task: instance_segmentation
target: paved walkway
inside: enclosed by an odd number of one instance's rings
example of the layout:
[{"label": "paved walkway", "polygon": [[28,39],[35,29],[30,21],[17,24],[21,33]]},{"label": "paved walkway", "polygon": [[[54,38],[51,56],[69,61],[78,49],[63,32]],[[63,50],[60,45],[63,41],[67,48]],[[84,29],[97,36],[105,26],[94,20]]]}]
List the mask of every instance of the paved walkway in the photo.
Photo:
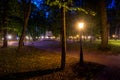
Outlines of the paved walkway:
[{"label": "paved walkway", "polygon": [[[100,51],[98,55],[98,52],[93,52],[95,51],[90,52],[84,51],[84,59],[85,61],[94,62],[105,65],[106,66],[108,67],[103,71],[98,74],[95,78],[95,80],[120,80],[120,55],[110,55],[100,54]],[[59,46],[58,47],[54,47],[48,46],[53,44],[55,45],[59,45],[60,43],[56,41],[40,41],[38,42],[26,43],[26,45],[30,45],[35,47],[37,48],[44,49],[50,51],[60,52],[60,50],[61,50]],[[68,55],[72,57],[79,58],[79,51],[67,51],[67,55]]]},{"label": "paved walkway", "polygon": [[[95,62],[106,65],[107,66],[112,67],[116,67],[120,68],[120,54],[118,55],[110,55],[100,54],[100,51],[98,55],[98,52],[93,51],[91,52],[83,51],[84,55],[84,60],[88,61]],[[29,45],[33,46],[37,48],[44,49],[50,51],[61,52],[61,50],[59,46],[58,47],[54,46],[53,47],[49,45],[55,44],[53,45],[60,45],[60,43],[56,41],[50,41],[52,40],[49,41],[45,40],[47,41],[42,41],[34,42],[30,43],[32,42],[26,42],[25,45]],[[75,51],[71,50],[73,51],[67,51],[67,55],[74,57],[79,58],[79,51]],[[12,46],[12,45],[17,46],[17,42],[10,42],[9,45]]]},{"label": "paved walkway", "polygon": [[[98,75],[95,76],[95,80],[120,80],[120,55],[110,55],[100,54],[100,51],[98,55],[98,52],[93,52],[95,51],[90,52],[84,51],[84,59],[85,61],[94,62],[105,65],[106,66],[108,67],[103,70],[105,71],[101,71]],[[51,51],[60,52],[61,49],[58,47],[55,48],[54,46],[54,48],[50,46],[47,46],[53,44],[59,45],[59,42],[49,41],[41,41],[39,42],[34,42],[33,44],[29,44],[31,45],[41,49],[43,49]],[[79,58],[79,51],[67,51],[67,55],[70,55],[68,56]]]},{"label": "paved walkway", "polygon": [[[94,52],[93,50],[93,52],[83,51],[84,55],[84,59],[87,61],[97,62],[98,63],[103,64],[107,66],[113,67],[117,67],[120,68],[120,55],[110,55],[100,54],[100,51],[98,55],[98,52]],[[54,44],[58,45],[61,43],[54,41],[41,41],[39,42],[34,42],[31,44],[30,45],[34,46],[41,49],[45,49],[51,51],[60,52],[61,48],[60,50],[60,47],[55,47],[57,48],[49,46],[50,45]],[[67,54],[70,56],[74,57],[79,58],[79,51],[67,51]]]},{"label": "paved walkway", "polygon": [[[84,54],[84,60],[93,62],[97,62],[98,63],[103,64],[110,67],[119,67],[120,69],[120,55],[111,55],[99,54],[101,53],[97,54],[97,52],[89,52],[85,51],[83,52]],[[77,58],[79,58],[79,52],[77,51],[72,51],[74,52],[69,52],[71,56],[73,56]]]}]

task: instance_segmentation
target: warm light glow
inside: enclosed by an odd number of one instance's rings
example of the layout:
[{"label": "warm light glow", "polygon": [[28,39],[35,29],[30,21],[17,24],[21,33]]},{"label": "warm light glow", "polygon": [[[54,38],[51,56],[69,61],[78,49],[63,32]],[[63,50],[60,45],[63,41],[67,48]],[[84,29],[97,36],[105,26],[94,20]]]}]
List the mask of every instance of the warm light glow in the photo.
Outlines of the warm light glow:
[{"label": "warm light glow", "polygon": [[1,39],[4,40],[4,38]]},{"label": "warm light glow", "polygon": [[29,39],[29,37],[27,36],[24,38]]},{"label": "warm light glow", "polygon": [[9,40],[13,38],[11,37],[13,36],[9,35],[7,37]]},{"label": "warm light glow", "polygon": [[112,37],[115,38],[116,36],[117,35],[113,34]]},{"label": "warm light glow", "polygon": [[112,36],[113,38],[117,38],[118,36],[114,34]]},{"label": "warm light glow", "polygon": [[45,39],[48,39],[50,37],[46,36],[45,35]]},{"label": "warm light glow", "polygon": [[88,39],[91,39],[91,36],[88,36]]},{"label": "warm light glow", "polygon": [[44,36],[41,36],[41,39],[44,39]]},{"label": "warm light glow", "polygon": [[79,36],[80,35],[76,35],[77,39]]},{"label": "warm light glow", "polygon": [[84,26],[84,22],[83,24],[82,22],[78,24],[79,29],[82,29]]}]

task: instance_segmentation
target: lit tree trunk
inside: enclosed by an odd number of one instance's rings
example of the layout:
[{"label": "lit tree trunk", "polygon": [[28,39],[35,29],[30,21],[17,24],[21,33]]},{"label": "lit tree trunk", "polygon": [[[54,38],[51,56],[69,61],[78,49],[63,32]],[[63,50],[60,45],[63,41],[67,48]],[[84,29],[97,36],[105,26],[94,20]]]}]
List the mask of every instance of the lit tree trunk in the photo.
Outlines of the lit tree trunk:
[{"label": "lit tree trunk", "polygon": [[108,27],[107,18],[107,14],[105,5],[105,1],[103,0],[100,1],[101,13],[101,17],[102,29],[101,40],[102,38],[101,43],[101,49],[107,49],[108,47]]},{"label": "lit tree trunk", "polygon": [[[65,68],[66,56],[66,23],[65,12],[65,8],[63,7],[61,8],[62,22],[62,29],[61,33],[62,43],[62,49],[61,62],[61,68],[64,69]],[[62,1],[64,2],[65,0]]]},{"label": "lit tree trunk", "polygon": [[23,25],[22,34],[20,37],[18,48],[18,51],[20,51],[20,49],[24,46],[24,42],[25,34],[28,24],[28,22],[31,10],[31,0],[29,0],[28,4],[26,0],[26,3],[25,0],[22,0],[24,13],[24,21]]}]

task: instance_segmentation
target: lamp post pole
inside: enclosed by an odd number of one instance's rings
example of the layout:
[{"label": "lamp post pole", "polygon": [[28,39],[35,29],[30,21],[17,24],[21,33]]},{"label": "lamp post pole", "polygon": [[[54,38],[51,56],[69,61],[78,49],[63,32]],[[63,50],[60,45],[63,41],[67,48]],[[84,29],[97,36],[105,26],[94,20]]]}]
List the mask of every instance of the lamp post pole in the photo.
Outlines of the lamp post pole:
[{"label": "lamp post pole", "polygon": [[83,58],[83,54],[82,43],[82,30],[84,26],[84,23],[79,23],[78,28],[79,26],[80,32],[80,61],[79,62],[81,66],[84,64]]},{"label": "lamp post pole", "polygon": [[80,30],[80,65],[83,65],[83,55],[82,42],[82,32]]}]

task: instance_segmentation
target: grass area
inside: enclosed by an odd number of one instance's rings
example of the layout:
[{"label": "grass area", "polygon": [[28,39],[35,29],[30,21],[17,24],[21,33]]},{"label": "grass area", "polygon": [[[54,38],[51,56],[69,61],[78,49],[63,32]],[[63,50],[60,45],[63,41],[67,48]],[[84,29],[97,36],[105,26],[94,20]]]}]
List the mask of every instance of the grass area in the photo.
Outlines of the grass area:
[{"label": "grass area", "polygon": [[[93,52],[93,51],[98,53],[99,52],[101,54],[115,55],[116,55],[120,54],[120,40],[109,40],[109,47],[110,49],[106,51],[103,51],[99,49],[100,43],[102,41],[99,40],[95,40],[97,41],[91,41],[93,42],[87,41],[83,41],[83,47],[84,51],[88,51],[89,53],[89,51]],[[79,43],[80,45],[79,41],[77,42],[67,42],[67,50],[70,51],[74,50],[75,51],[79,51],[80,49]],[[56,49],[57,47],[57,49],[61,47],[60,43],[58,44],[49,44],[46,46],[50,46],[48,47]]]},{"label": "grass area", "polygon": [[[11,47],[4,49],[0,49],[0,76],[12,74],[8,77],[12,77],[12,80],[16,80],[16,77],[13,77],[14,74],[11,73],[13,73],[20,75],[28,76],[27,71],[29,74],[33,74],[35,76],[31,76],[27,78],[21,79],[22,80],[80,80],[86,80],[87,77],[89,77],[89,79],[92,79],[94,74],[94,77],[98,72],[102,70],[103,68],[101,70],[101,66],[104,66],[102,65],[98,66],[98,64],[92,64],[92,66],[87,64],[87,67],[83,68],[79,68],[79,71],[83,71],[81,72],[77,72],[78,64],[76,68],[76,64],[78,61],[78,59],[68,56],[67,57],[67,61],[65,70],[60,71],[56,72],[54,71],[50,74],[40,76],[38,74],[42,73],[38,71],[41,71],[46,72],[46,70],[50,70],[60,68],[61,56],[59,53],[51,52],[34,48],[35,47],[25,47],[21,50],[23,51],[19,53],[16,52],[16,47]],[[80,77],[81,74],[85,74],[83,75]],[[9,76],[4,76],[7,77]],[[38,72],[36,72],[37,70]],[[92,72],[93,71],[95,72]],[[36,75],[37,74],[37,77]]]},{"label": "grass area", "polygon": [[61,66],[59,65],[60,63],[60,55],[56,53],[48,52],[43,50],[39,50],[35,48],[28,47],[24,47],[24,50],[23,48],[21,53],[17,53],[16,50],[16,48],[11,47],[13,48],[1,49],[0,52],[0,74],[2,71],[2,75],[4,73],[19,72],[22,72],[31,70],[32,71],[42,69],[53,68]]},{"label": "grass area", "polygon": [[[97,40],[92,42],[88,41],[83,41],[83,47],[84,51],[91,51],[100,52],[102,54],[110,54],[115,55],[120,54],[120,40],[109,40],[109,44],[108,42],[110,48],[111,49],[107,51],[103,51],[99,50],[100,42],[100,40]],[[67,46],[68,50],[79,50],[80,49],[79,44],[81,43],[77,42],[72,42],[74,43],[68,43]]]},{"label": "grass area", "polygon": [[120,46],[120,40],[109,40],[109,44],[116,46]]}]

